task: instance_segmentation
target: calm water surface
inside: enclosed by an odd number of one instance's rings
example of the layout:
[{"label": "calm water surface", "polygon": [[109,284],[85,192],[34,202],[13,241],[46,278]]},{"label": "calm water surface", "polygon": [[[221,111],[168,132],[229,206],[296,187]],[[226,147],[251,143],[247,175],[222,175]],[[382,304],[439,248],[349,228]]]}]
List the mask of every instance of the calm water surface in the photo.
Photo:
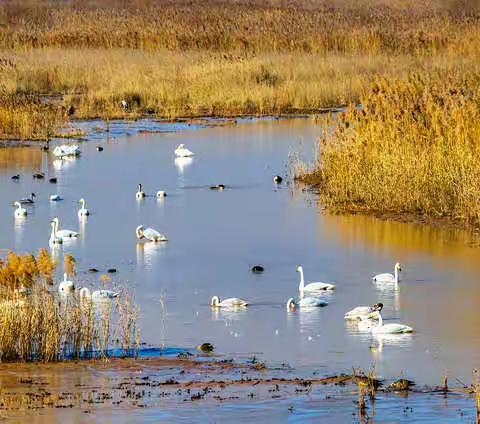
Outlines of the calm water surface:
[{"label": "calm water surface", "polygon": [[[81,145],[82,156],[76,160],[59,161],[35,148],[12,148],[0,150],[0,248],[25,252],[48,246],[51,217],[59,216],[61,227],[78,230],[82,236],[54,253],[60,258],[65,251],[77,257],[78,279],[97,286],[98,275],[87,274],[87,268],[118,268],[114,279],[133,288],[141,310],[142,338],[150,344],[189,347],[205,341],[214,343],[218,352],[238,357],[258,356],[270,365],[288,363],[304,374],[349,371],[353,365],[366,368],[375,363],[378,374],[387,378],[403,373],[421,383],[439,383],[442,372],[470,381],[471,370],[480,364],[478,248],[469,246],[467,233],[353,216],[330,216],[321,212],[311,195],[284,184],[276,187],[271,180],[275,174],[286,175],[289,152],[295,151],[308,160],[313,157],[315,139],[323,128],[306,119],[245,121],[231,127],[203,128],[184,125],[155,124],[166,133],[143,135],[133,133],[144,123],[113,123],[109,138],[100,132]],[[413,335],[381,338],[363,334],[345,324],[343,314],[353,306],[383,301],[385,319],[412,325],[416,331]],[[298,295],[297,264],[303,264],[307,280],[336,282],[338,291],[328,296],[329,306],[312,311],[286,312],[286,299]],[[397,259],[404,269],[399,289],[379,290],[371,281],[372,274],[391,271]],[[208,305],[211,296],[247,298],[252,304],[247,310],[239,312],[212,311]],[[167,244],[138,243],[134,229],[141,224],[162,231],[170,238]],[[25,220],[14,220],[12,202],[34,191],[39,199]],[[157,190],[166,190],[169,197],[159,201],[153,196],[137,202],[134,195],[138,182],[143,184],[146,192],[153,195]],[[193,160],[174,161],[173,150],[181,142],[197,154]],[[92,214],[85,223],[78,223],[76,201],[83,196]],[[58,177],[58,184],[33,179],[31,174],[39,170]],[[223,193],[209,190],[207,186],[221,182],[228,187]],[[266,267],[263,275],[253,275],[249,269],[257,263]],[[59,192],[64,198],[63,202],[50,203],[47,196]],[[165,326],[162,322],[162,300],[166,306]],[[22,174],[19,183],[9,179],[15,173]],[[106,149],[100,153],[95,150],[99,143]]]}]

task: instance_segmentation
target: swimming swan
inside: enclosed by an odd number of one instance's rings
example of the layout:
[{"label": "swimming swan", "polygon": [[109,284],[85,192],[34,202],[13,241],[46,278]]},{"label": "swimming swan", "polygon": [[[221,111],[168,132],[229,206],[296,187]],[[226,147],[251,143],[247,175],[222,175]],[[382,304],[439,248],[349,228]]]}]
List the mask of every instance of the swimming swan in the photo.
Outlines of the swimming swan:
[{"label": "swimming swan", "polygon": [[79,295],[80,295],[80,299],[86,299],[94,301],[98,301],[106,299],[112,299],[118,297],[119,295],[118,293],[108,290],[96,290],[92,292],[87,288],[85,287],[80,290]]},{"label": "swimming swan", "polygon": [[397,284],[399,281],[399,274],[401,270],[401,266],[398,262],[395,264],[394,271],[394,275],[393,275],[389,273],[385,273],[379,274],[373,277],[373,281],[379,283],[393,283]]},{"label": "swimming swan", "polygon": [[53,221],[51,221],[51,233],[49,241],[49,245],[51,246],[54,245],[58,245],[63,243],[63,239],[57,236],[56,233],[56,223]]},{"label": "swimming swan", "polygon": [[14,206],[18,207],[16,208],[14,213],[15,217],[23,217],[27,215],[27,212],[25,208],[22,208],[21,203],[17,201],[15,203],[14,201]]},{"label": "swimming swan", "polygon": [[79,233],[71,230],[65,230],[67,229],[62,230],[58,230],[59,224],[59,220],[56,216],[53,220],[53,221],[55,225],[55,236],[60,238],[64,241],[69,240],[73,238],[79,237]]},{"label": "swimming swan", "polygon": [[323,307],[328,305],[328,303],[318,298],[314,297],[304,297],[297,301],[296,302],[294,298],[290,298],[287,302],[287,307],[289,310],[293,310],[297,308],[306,308],[319,307]]},{"label": "swimming swan", "polygon": [[166,236],[151,228],[144,229],[142,225],[139,225],[136,229],[136,235],[138,239],[146,238],[147,239],[151,241],[157,242],[164,241],[168,241],[167,237]]},{"label": "swimming swan", "polygon": [[184,144],[180,144],[174,152],[175,156],[178,157],[190,157],[194,155],[194,153],[186,148],[185,148]]},{"label": "swimming swan", "polygon": [[141,199],[145,198],[145,192],[143,190],[142,184],[138,184],[137,188],[136,197],[137,200],[141,200]]},{"label": "swimming swan", "polygon": [[79,203],[83,206],[79,209],[78,213],[78,217],[80,218],[88,216],[90,214],[88,210],[88,209],[85,208],[86,202],[83,198],[79,200]]},{"label": "swimming swan", "polygon": [[376,317],[375,312],[377,311],[381,311],[383,307],[383,303],[378,303],[368,306],[358,306],[348,312],[344,314],[344,319],[349,320],[358,320],[364,318],[372,318]]},{"label": "swimming swan", "polygon": [[299,289],[300,293],[307,292],[321,292],[329,290],[335,290],[336,286],[334,284],[319,282],[312,282],[306,285],[305,286],[303,267],[299,265],[296,270],[300,273],[300,280]]},{"label": "swimming swan", "polygon": [[368,330],[375,334],[396,334],[411,333],[414,331],[412,327],[403,324],[397,323],[391,323],[383,324],[383,320],[380,311],[376,310],[374,314],[374,318],[378,319],[378,323],[375,324],[373,321],[367,318],[363,318],[359,323],[359,328],[363,328],[364,330]]},{"label": "swimming swan", "polygon": [[72,281],[68,281],[67,279],[67,275],[68,274],[64,273],[64,279],[59,285],[58,290],[61,295],[67,295],[73,292],[74,288],[74,284]]},{"label": "swimming swan", "polygon": [[63,198],[58,194],[52,194],[54,195],[50,195],[49,198],[50,201],[54,201],[54,202],[63,200]]},{"label": "swimming swan", "polygon": [[242,299],[238,298],[228,298],[221,301],[220,300],[218,296],[213,296],[211,300],[210,305],[212,308],[240,308],[247,307],[249,303]]}]

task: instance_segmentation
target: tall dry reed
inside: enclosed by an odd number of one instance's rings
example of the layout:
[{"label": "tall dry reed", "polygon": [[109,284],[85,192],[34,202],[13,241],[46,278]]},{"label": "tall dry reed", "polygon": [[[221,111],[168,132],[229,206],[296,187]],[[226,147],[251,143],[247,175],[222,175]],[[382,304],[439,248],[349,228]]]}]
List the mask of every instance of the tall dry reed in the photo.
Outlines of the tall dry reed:
[{"label": "tall dry reed", "polygon": [[361,108],[353,107],[345,114],[338,116],[335,132],[320,140],[319,156],[316,170],[303,178],[308,182],[318,185],[324,202],[331,210],[406,213],[426,215],[433,218],[445,217],[476,226],[480,225],[480,113],[480,71],[466,72],[462,69],[453,67],[448,70],[412,73],[407,79],[379,79],[362,95]]}]

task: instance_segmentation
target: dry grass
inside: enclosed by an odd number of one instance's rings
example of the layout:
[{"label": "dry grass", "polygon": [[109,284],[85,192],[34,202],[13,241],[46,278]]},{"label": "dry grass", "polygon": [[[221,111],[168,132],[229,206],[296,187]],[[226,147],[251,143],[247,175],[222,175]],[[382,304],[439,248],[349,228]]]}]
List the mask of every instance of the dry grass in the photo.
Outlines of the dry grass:
[{"label": "dry grass", "polygon": [[[403,2],[392,0],[361,1],[339,0],[333,3],[322,0],[306,0],[293,2],[260,0],[228,2],[220,0],[199,3],[174,0],[71,2],[31,1],[5,1],[0,8],[0,85],[0,138],[45,139],[56,133],[59,127],[72,118],[134,118],[141,115],[172,118],[182,116],[295,113],[316,111],[322,108],[357,102],[365,86],[377,76],[402,76],[411,69],[443,67],[453,63],[474,64],[480,56],[480,13],[475,1]],[[128,100],[129,108],[125,113],[119,104],[122,99]]]},{"label": "dry grass", "polygon": [[[67,359],[106,356],[109,349],[116,347],[121,349],[126,354],[132,354],[136,351],[139,341],[138,329],[136,325],[138,317],[138,311],[129,294],[125,293],[114,302],[100,305],[84,299],[80,299],[78,291],[65,298],[60,298],[55,289],[49,287],[55,265],[46,251],[42,249],[36,259],[33,255],[17,255],[11,252],[0,265],[0,362],[13,361],[54,361]],[[73,272],[74,261],[71,257],[65,261],[69,270]]]},{"label": "dry grass", "polygon": [[306,181],[319,185],[323,200],[330,209],[347,211],[409,213],[426,215],[432,217],[445,217],[475,226],[480,226],[480,143],[480,70],[453,67],[447,70],[412,73],[409,78],[392,80],[378,79],[362,96],[362,109],[352,108],[337,121],[336,130],[321,140],[317,169],[305,177]]}]

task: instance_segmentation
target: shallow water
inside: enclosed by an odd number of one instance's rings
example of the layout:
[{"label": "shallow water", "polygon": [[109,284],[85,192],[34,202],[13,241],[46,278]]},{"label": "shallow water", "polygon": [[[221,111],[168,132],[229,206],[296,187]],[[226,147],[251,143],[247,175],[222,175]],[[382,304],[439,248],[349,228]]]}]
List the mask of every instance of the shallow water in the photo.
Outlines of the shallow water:
[{"label": "shallow water", "polygon": [[[133,288],[141,309],[142,339],[153,346],[169,345],[189,348],[207,340],[215,345],[218,352],[241,358],[256,356],[271,365],[287,363],[303,375],[350,371],[352,366],[367,368],[374,364],[378,375],[389,378],[402,373],[420,383],[439,383],[443,371],[469,382],[472,369],[479,365],[480,340],[478,307],[480,288],[477,279],[479,248],[469,246],[467,233],[355,216],[332,216],[322,213],[311,194],[284,184],[277,186],[271,181],[274,174],[286,175],[288,152],[295,151],[308,159],[313,157],[314,141],[323,128],[306,119],[285,120],[243,120],[237,126],[209,127],[155,123],[155,128],[166,133],[135,135],[139,125],[148,129],[151,123],[112,123],[110,134],[96,131],[91,141],[81,144],[82,156],[74,160],[57,161],[37,148],[10,148],[0,150],[0,247],[25,252],[48,246],[49,220],[58,215],[61,227],[80,231],[81,237],[54,252],[60,258],[64,251],[77,257],[78,279],[98,285],[98,275],[86,273],[87,268],[117,268],[112,278]],[[344,322],[343,314],[356,305],[384,302],[383,318],[414,326],[414,335],[380,338],[362,334]],[[307,280],[335,281],[338,290],[326,297],[330,305],[311,311],[286,312],[286,299],[298,295],[297,263],[304,266]],[[398,259],[404,270],[399,288],[378,289],[371,281],[372,274],[390,271]],[[247,298],[252,304],[246,311],[212,311],[208,305],[211,296]],[[138,243],[134,229],[141,224],[158,229],[169,237],[166,244]],[[11,202],[34,191],[39,199],[24,220],[14,220]],[[153,197],[135,201],[136,183],[142,183],[148,194],[164,189],[169,195],[160,201]],[[181,142],[197,154],[192,160],[174,161],[173,150]],[[83,196],[92,214],[84,223],[78,223],[76,201]],[[41,170],[59,179],[57,184],[32,179],[31,173]],[[262,275],[253,275],[249,269],[257,263],[266,267]],[[49,202],[47,195],[59,192],[65,199],[59,203]],[[222,192],[210,191],[208,187],[221,182],[228,187]],[[19,183],[9,179],[15,173],[22,174]],[[103,123],[91,122],[82,124],[92,128]],[[99,143],[105,148],[101,153],[95,150]]]}]

